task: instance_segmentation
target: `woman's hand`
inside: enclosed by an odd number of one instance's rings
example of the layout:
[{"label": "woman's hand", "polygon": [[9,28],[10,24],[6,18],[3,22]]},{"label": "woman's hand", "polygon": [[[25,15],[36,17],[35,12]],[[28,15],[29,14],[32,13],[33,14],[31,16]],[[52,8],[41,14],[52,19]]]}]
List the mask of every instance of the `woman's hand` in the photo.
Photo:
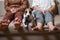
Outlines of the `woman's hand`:
[{"label": "woman's hand", "polygon": [[36,6],[32,8],[36,9],[34,10],[39,10],[40,12],[40,7]]},{"label": "woman's hand", "polygon": [[14,13],[18,10],[14,8],[13,8],[9,11],[11,11],[11,13]]},{"label": "woman's hand", "polygon": [[50,10],[42,10],[41,12],[44,14],[45,13],[49,11]]}]

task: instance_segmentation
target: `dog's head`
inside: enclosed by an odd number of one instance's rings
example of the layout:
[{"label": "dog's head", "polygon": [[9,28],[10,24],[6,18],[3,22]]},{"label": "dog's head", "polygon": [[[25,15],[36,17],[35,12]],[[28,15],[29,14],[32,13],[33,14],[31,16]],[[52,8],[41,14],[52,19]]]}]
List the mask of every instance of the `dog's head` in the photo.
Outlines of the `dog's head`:
[{"label": "dog's head", "polygon": [[32,13],[33,9],[31,8],[27,8],[25,11],[26,18],[29,20],[27,21],[31,20],[32,16]]},{"label": "dog's head", "polygon": [[25,15],[27,13],[32,14],[33,9],[32,8],[28,8],[26,9],[25,10]]}]

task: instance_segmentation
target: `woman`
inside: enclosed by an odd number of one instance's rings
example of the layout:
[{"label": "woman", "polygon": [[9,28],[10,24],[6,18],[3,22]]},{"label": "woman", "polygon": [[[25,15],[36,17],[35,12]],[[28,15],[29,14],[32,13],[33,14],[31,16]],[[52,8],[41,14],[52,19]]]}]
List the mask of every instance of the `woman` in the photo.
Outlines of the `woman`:
[{"label": "woman", "polygon": [[14,20],[14,25],[16,30],[19,30],[21,27],[22,18],[24,11],[28,6],[28,0],[4,0],[4,2],[6,13],[3,19],[0,24],[0,28],[2,28],[0,30],[3,31],[5,31],[6,27],[8,30],[8,26],[11,21]]},{"label": "woman", "polygon": [[55,9],[55,5],[54,0],[33,0],[32,6],[34,10],[34,12],[33,12],[35,16],[37,24],[37,26],[31,29],[33,30],[37,30],[38,29],[40,31],[42,31],[43,27],[43,25],[45,22],[48,26],[50,31],[59,30],[60,30],[60,28],[59,28],[54,25],[53,24],[53,18],[52,14],[54,13],[52,13]]}]

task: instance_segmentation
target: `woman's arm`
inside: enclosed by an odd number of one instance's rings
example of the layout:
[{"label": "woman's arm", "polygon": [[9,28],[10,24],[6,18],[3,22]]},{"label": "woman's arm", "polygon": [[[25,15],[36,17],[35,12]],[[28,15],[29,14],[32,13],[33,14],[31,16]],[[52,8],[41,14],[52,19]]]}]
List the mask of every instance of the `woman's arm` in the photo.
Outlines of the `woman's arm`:
[{"label": "woman's arm", "polygon": [[20,2],[22,3],[21,4],[19,8],[17,9],[23,11],[27,8],[29,7],[29,3],[28,0],[24,0]]}]

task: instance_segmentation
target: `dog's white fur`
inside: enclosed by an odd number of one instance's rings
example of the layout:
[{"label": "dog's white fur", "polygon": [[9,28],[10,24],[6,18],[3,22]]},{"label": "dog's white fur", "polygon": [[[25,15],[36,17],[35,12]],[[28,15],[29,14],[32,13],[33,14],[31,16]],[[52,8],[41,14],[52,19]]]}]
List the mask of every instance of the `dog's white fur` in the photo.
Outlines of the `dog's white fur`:
[{"label": "dog's white fur", "polygon": [[29,12],[28,8],[27,11],[26,9],[27,13],[24,13],[22,23],[24,27],[27,27],[27,25],[25,25],[25,21],[27,16],[30,15]]}]

